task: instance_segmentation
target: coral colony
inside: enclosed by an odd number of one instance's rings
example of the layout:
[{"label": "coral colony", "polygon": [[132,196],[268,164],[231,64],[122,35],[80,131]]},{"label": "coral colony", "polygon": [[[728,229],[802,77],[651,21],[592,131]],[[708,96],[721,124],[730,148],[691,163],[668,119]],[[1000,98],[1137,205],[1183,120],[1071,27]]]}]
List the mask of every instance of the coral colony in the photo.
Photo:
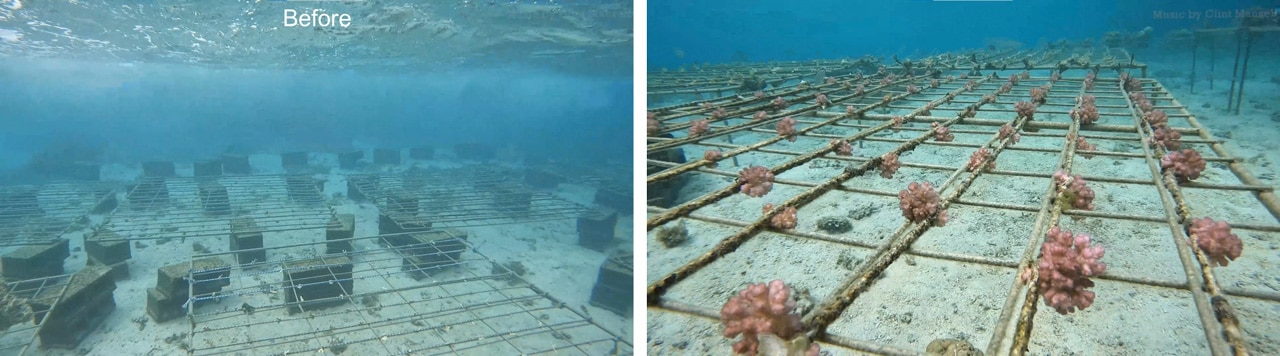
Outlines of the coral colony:
[{"label": "coral colony", "polygon": [[[776,229],[783,230],[794,229],[797,225],[797,209],[791,206],[787,206],[778,214],[772,217],[770,221],[770,226]],[[774,208],[774,204],[765,204],[762,209],[764,214],[766,215]]]},{"label": "coral colony", "polygon": [[797,138],[797,131],[795,127],[796,123],[796,120],[789,116],[777,122],[776,130],[779,136],[783,136],[790,142],[795,142]]},{"label": "coral colony", "polygon": [[768,115],[766,111],[757,111],[753,116],[753,120],[758,121],[766,119]]},{"label": "coral colony", "polygon": [[820,350],[818,344],[808,344],[807,337],[803,336],[800,315],[795,314],[795,301],[791,299],[791,289],[780,280],[775,280],[765,284],[750,284],[727,302],[721,309],[721,319],[725,327],[724,335],[728,338],[742,337],[733,347],[734,352],[741,354],[756,355],[760,350],[763,340],[770,335],[785,340],[803,338],[801,344],[796,346],[807,356],[817,356]]},{"label": "coral colony", "polygon": [[831,105],[831,102],[825,94],[820,93],[816,95],[815,100],[817,105],[824,109]]},{"label": "coral colony", "polygon": [[989,171],[995,169],[995,163],[991,156],[991,152],[985,148],[981,148],[972,154],[968,163],[966,166],[968,171],[976,171],[980,170]]},{"label": "coral colony", "polygon": [[880,167],[880,176],[887,179],[892,177],[900,167],[899,157],[897,153],[891,152],[882,156]]},{"label": "coral colony", "polygon": [[722,152],[718,150],[706,150],[703,159],[708,162],[706,166],[713,169],[718,167],[718,162],[722,156]]},{"label": "coral colony", "polygon": [[761,197],[765,195],[772,189],[774,176],[768,168],[761,166],[751,166],[740,171],[739,175],[739,179],[742,183],[740,191],[745,194],[752,197]]},{"label": "coral colony", "polygon": [[656,136],[660,133],[661,129],[661,123],[656,118],[656,113],[648,113],[647,118],[647,130],[648,136]]},{"label": "coral colony", "polygon": [[1190,149],[1183,149],[1185,150],[1169,152],[1161,158],[1161,166],[1164,171],[1172,173],[1179,183],[1185,183],[1197,179],[1202,171],[1206,168],[1206,161],[1202,158],[1198,152]]},{"label": "coral colony", "polygon": [[1242,252],[1242,242],[1236,235],[1231,233],[1229,225],[1225,222],[1218,222],[1206,217],[1206,218],[1193,219],[1189,229],[1192,242],[1203,251],[1212,264],[1226,267],[1230,261],[1239,258]]},{"label": "coral colony", "polygon": [[1095,98],[1093,95],[1085,94],[1078,98],[1077,99],[1078,107],[1071,110],[1069,114],[1071,118],[1079,120],[1081,125],[1089,125],[1099,120],[1100,116],[1095,103]]},{"label": "coral colony", "polygon": [[928,182],[921,183],[917,182],[913,182],[908,185],[908,189],[903,190],[899,192],[900,205],[903,215],[907,220],[913,223],[919,223],[927,220],[936,214],[935,226],[944,226],[948,220],[946,210],[940,208],[941,203],[939,196],[930,183]]},{"label": "coral colony", "polygon": [[941,126],[936,122],[932,122],[931,127],[935,130],[934,135],[934,139],[939,142],[950,142],[954,139],[954,135],[949,132],[949,128],[945,126]]},{"label": "coral colony", "polygon": [[833,139],[830,144],[835,147],[835,153],[840,156],[851,156],[853,150],[852,146],[848,141]]},{"label": "coral colony", "polygon": [[[1073,312],[1077,309],[1083,310],[1091,305],[1095,298],[1094,292],[1085,290],[1094,286],[1093,281],[1089,279],[1105,272],[1106,264],[1099,261],[1103,256],[1105,251],[1101,245],[1092,245],[1090,236],[1083,234],[1074,234],[1054,226],[1046,235],[1046,240],[1042,246],[1040,260],[1038,267],[1038,287],[1046,305],[1052,307],[1059,313],[1065,315]],[[1030,276],[1023,274],[1024,281]]]},{"label": "coral colony", "polygon": [[1015,132],[1015,129],[1011,125],[1006,123],[1007,124],[1002,125],[999,131],[997,138],[1000,140],[1008,140],[1008,144],[1010,145],[1020,142],[1020,134]]},{"label": "coral colony", "polygon": [[709,125],[709,121],[706,119],[701,119],[692,122],[689,131],[689,136],[696,137],[702,135],[710,130]]},{"label": "coral colony", "polygon": [[1093,200],[1095,196],[1093,190],[1086,185],[1086,181],[1079,175],[1070,176],[1065,171],[1057,171],[1053,176],[1054,182],[1058,189],[1057,203],[1062,210],[1094,210]]}]

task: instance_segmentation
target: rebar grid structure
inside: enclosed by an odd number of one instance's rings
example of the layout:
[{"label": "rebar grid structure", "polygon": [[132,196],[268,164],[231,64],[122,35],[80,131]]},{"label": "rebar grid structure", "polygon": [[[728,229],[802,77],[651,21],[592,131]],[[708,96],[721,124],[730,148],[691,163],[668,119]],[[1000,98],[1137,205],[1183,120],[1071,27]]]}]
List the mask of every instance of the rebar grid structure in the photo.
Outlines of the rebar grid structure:
[{"label": "rebar grid structure", "polygon": [[0,187],[0,247],[49,243],[76,225],[85,216],[107,203],[114,201],[117,187],[107,183],[70,182],[62,183],[55,182],[42,185],[10,186]]},{"label": "rebar grid structure", "polygon": [[326,228],[330,226],[336,213],[321,193],[321,181],[307,175],[251,175],[243,176],[156,178],[143,178],[129,190],[127,196],[97,231],[110,231],[121,237],[132,241],[219,237],[227,235],[233,221],[247,218],[253,220],[258,232],[280,232]]},{"label": "rebar grid structure", "polygon": [[[1036,316],[1038,297],[1033,276],[1030,290],[1018,279],[1019,271],[1035,264],[1045,232],[1057,224],[1076,229],[1101,229],[1116,236],[1152,234],[1152,226],[1164,226],[1164,236],[1141,245],[1112,236],[1106,261],[1113,267],[1099,278],[1099,300],[1174,291],[1191,302],[1181,305],[1196,316],[1188,327],[1203,331],[1194,346],[1220,355],[1247,350],[1264,353],[1280,350],[1261,339],[1242,340],[1242,334],[1266,335],[1275,319],[1262,316],[1280,303],[1280,294],[1261,285],[1262,272],[1277,259],[1259,251],[1225,269],[1209,268],[1203,253],[1186,240],[1191,217],[1211,216],[1226,221],[1251,244],[1280,233],[1280,207],[1271,188],[1258,181],[1157,81],[1142,78],[1143,90],[1157,107],[1169,113],[1171,127],[1184,135],[1183,147],[1197,148],[1211,165],[1209,178],[1180,185],[1158,167],[1164,149],[1147,146],[1152,133],[1117,79],[1104,74],[1147,68],[1139,63],[1109,66],[1073,65],[1080,55],[1064,60],[1058,55],[1036,56],[1030,70],[1049,74],[1042,62],[1059,61],[1054,69],[1083,74],[1086,69],[1100,74],[1093,88],[1085,89],[1081,78],[1024,77],[1008,91],[997,89],[1014,70],[990,73],[968,82],[952,72],[933,89],[929,78],[905,75],[873,85],[884,75],[837,77],[827,83],[785,87],[758,98],[737,95],[652,109],[663,128],[649,138],[649,188],[699,190],[693,199],[678,199],[665,207],[651,205],[648,229],[652,232],[679,219],[691,221],[690,235],[702,230],[717,237],[697,251],[650,252],[648,296],[651,324],[684,318],[702,328],[720,329],[718,309],[728,297],[718,287],[793,276],[770,274],[771,268],[802,264],[818,274],[786,281],[814,303],[802,312],[805,329],[819,342],[866,352],[885,354],[921,354],[924,345],[899,328],[860,334],[858,330],[884,322],[865,316],[894,303],[923,315],[935,305],[883,296],[900,285],[952,283],[942,271],[953,265],[968,269],[966,280],[988,274],[1001,277],[979,284],[989,290],[945,297],[972,297],[980,316],[964,320],[976,328],[960,331],[987,343],[987,354],[1017,354],[1056,346],[1050,335],[1076,332],[1062,329],[1091,316]],[[828,233],[811,227],[825,207],[844,207],[862,199],[893,206],[895,192],[921,177],[938,187],[943,207],[958,211],[946,227],[933,227],[930,222],[877,225],[875,221],[903,221],[895,210],[852,223],[852,233]],[[1157,201],[1098,203],[1099,211],[1061,210],[1051,175],[1058,170],[1083,175],[1096,191],[1142,189]],[[754,203],[739,193],[734,170],[761,162],[777,177],[772,193]],[[1101,121],[1086,126],[1066,116],[1082,94],[1096,95]],[[987,241],[988,246],[965,246],[963,242],[982,243],[971,234],[980,230],[990,233],[993,225],[1031,232],[1023,241]],[[1014,101],[1028,101],[1027,90],[1044,84],[1049,94],[1032,117],[1020,117],[1009,108]],[[959,163],[979,148],[989,148],[991,160],[1015,167],[972,171]],[[897,179],[870,178],[865,173],[879,168],[884,153],[905,154]],[[797,207],[801,226],[790,230],[773,229],[769,221],[786,207]],[[723,108],[708,132],[695,137],[674,135],[689,128],[688,121],[709,115]],[[771,128],[781,117],[796,117],[798,142],[787,144]],[[1124,261],[1158,245],[1166,259],[1154,269]],[[1003,125],[1014,127],[1024,140],[1016,145],[1000,138],[995,127]],[[673,148],[681,148],[690,159],[683,163],[653,158]],[[858,146],[852,157],[834,155],[833,138]],[[822,273],[832,260],[847,261],[846,273]],[[696,158],[704,149],[724,150],[716,162]],[[1127,176],[1114,174],[1127,164],[1150,174]],[[942,126],[957,137],[944,143],[932,139]],[[1042,156],[1046,159],[1009,163],[1000,156]],[[814,102],[817,93],[825,93],[838,113]],[[1077,149],[1076,136],[1099,144],[1095,150]],[[1229,301],[1244,301],[1250,311],[1235,313]],[[767,102],[777,96],[787,101],[785,107],[769,108]],[[861,81],[866,91],[858,94],[845,80]],[[1213,200],[1252,205],[1247,208],[1211,204]],[[766,201],[776,206],[762,215],[755,213]],[[1002,295],[988,291],[1006,289],[1004,304],[991,303]],[[764,120],[750,118],[760,109],[768,112]],[[1253,326],[1235,315],[1252,315]],[[962,224],[972,233],[952,231]],[[711,165],[731,165],[733,169],[714,169]],[[734,181],[721,189],[711,188],[725,181]],[[905,123],[895,129],[894,117]],[[650,243],[650,251],[664,250]]]},{"label": "rebar grid structure", "polygon": [[0,292],[0,301],[5,302],[0,308],[3,308],[5,318],[13,318],[20,315],[24,320],[5,329],[0,329],[0,354],[11,355],[26,355],[36,343],[35,342],[44,320],[43,316],[48,315],[50,309],[36,310],[36,306],[56,307],[62,299],[73,274],[60,275],[17,281],[9,281],[4,283],[5,290]]},{"label": "rebar grid structure", "polygon": [[459,227],[478,227],[577,218],[587,210],[582,205],[560,198],[551,193],[534,189],[523,183],[516,172],[501,168],[473,165],[452,169],[419,170],[377,175],[354,175],[347,178],[358,191],[385,212],[406,212],[389,215],[390,220],[404,228],[415,226]]},{"label": "rebar grid structure", "polygon": [[[470,354],[531,354],[580,355],[630,354],[632,346],[629,340],[595,323],[588,315],[572,308],[519,277],[514,271],[477,252],[465,239],[442,242],[378,245],[420,233],[408,233],[345,239],[277,247],[273,251],[287,250],[302,258],[273,260],[236,267],[219,279],[226,287],[215,293],[189,293],[187,315],[191,325],[187,347],[192,355],[330,353],[405,355]],[[232,259],[224,253],[193,256],[188,280],[214,281],[197,275],[195,260],[210,258]],[[343,254],[323,254],[327,244],[336,242],[353,244],[355,251]],[[329,288],[331,295],[313,299],[302,298],[309,288]],[[297,272],[315,272],[306,277],[297,280]]]},{"label": "rebar grid structure", "polygon": [[[1209,69],[1211,74],[1216,63],[1215,48],[1221,37],[1229,36],[1233,38],[1236,50],[1234,58],[1227,99],[1227,110],[1239,114],[1243,100],[1245,81],[1251,56],[1253,43],[1263,41],[1265,36],[1280,32],[1280,26],[1270,26],[1252,26],[1212,29],[1199,29],[1192,32],[1190,79],[1190,89],[1194,94],[1195,88],[1197,65],[1197,55],[1203,42],[1207,42],[1210,54]],[[1209,89],[1212,90],[1214,85],[1214,78],[1209,76]]]}]

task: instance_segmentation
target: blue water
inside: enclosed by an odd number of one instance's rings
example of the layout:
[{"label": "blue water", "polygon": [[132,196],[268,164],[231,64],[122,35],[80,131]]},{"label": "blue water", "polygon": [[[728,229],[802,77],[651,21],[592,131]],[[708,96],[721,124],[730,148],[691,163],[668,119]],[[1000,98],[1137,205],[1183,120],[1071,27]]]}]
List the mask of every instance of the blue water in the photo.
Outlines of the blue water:
[{"label": "blue water", "polygon": [[0,171],[20,170],[36,154],[51,150],[65,150],[65,159],[127,164],[150,160],[172,160],[182,162],[211,158],[228,151],[243,153],[302,151],[338,152],[375,147],[410,147],[424,145],[446,148],[461,142],[483,143],[497,147],[514,146],[529,156],[558,157],[562,161],[596,162],[631,157],[631,78],[569,74],[533,67],[511,66],[441,72],[437,71],[371,73],[346,70],[295,71],[205,68],[167,64],[131,63],[127,64],[15,59],[0,67],[0,87],[5,88],[3,120],[0,124]]},{"label": "blue water", "polygon": [[[655,0],[648,3],[649,68],[673,67],[695,63],[722,62],[744,58],[751,61],[790,60],[871,55],[886,57],[891,55],[912,56],[983,46],[987,38],[1004,38],[1031,46],[1060,39],[1100,38],[1108,31],[1136,32],[1148,26],[1153,28],[1155,38],[1169,31],[1207,24],[1213,27],[1226,27],[1236,21],[1233,11],[1258,6],[1268,9],[1280,8],[1280,2],[1236,0],[1210,2],[1187,0],[1159,1],[1035,1],[1023,0],[1001,1],[850,1],[828,0],[799,3],[780,1],[687,1]],[[1157,13],[1198,12],[1201,18],[1157,18]],[[1212,10],[1227,11],[1225,15]]]}]

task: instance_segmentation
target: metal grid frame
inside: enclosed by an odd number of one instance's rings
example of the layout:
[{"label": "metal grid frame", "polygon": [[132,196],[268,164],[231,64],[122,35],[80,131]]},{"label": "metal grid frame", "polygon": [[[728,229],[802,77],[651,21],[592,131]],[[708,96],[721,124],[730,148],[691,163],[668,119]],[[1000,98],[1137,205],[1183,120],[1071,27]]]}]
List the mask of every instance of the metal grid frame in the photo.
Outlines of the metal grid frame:
[{"label": "metal grid frame", "polygon": [[[1076,119],[1068,123],[1026,119],[998,120],[983,118],[992,111],[953,81],[916,95],[899,89],[909,83],[928,88],[928,78],[907,76],[886,85],[868,85],[865,94],[859,96],[840,84],[821,84],[780,88],[762,98],[728,96],[653,109],[664,126],[662,133],[688,129],[688,123],[672,124],[673,120],[708,115],[716,108],[727,109],[722,127],[697,137],[649,138],[648,153],[690,145],[724,148],[721,163],[750,151],[788,156],[787,162],[769,169],[776,175],[816,159],[833,160],[849,164],[842,173],[824,183],[776,179],[775,184],[796,186],[805,189],[752,222],[704,215],[696,211],[737,193],[741,181],[669,208],[649,207],[648,231],[678,219],[685,218],[740,229],[684,265],[651,281],[646,292],[650,309],[678,312],[718,321],[717,305],[692,305],[663,297],[673,287],[765,231],[809,241],[821,241],[872,250],[873,254],[842,280],[835,293],[802,317],[805,328],[819,342],[880,354],[919,354],[915,351],[827,333],[827,328],[896,261],[906,254],[1007,269],[1015,280],[1018,270],[1034,265],[1045,232],[1063,216],[1167,224],[1185,274],[1186,283],[1165,283],[1136,276],[1106,274],[1098,278],[1119,282],[1175,289],[1191,294],[1210,349],[1217,356],[1246,350],[1240,335],[1242,326],[1227,301],[1239,297],[1280,304],[1280,295],[1268,291],[1218,285],[1203,253],[1186,241],[1191,212],[1197,208],[1182,197],[1185,189],[1249,192],[1272,217],[1280,220],[1280,206],[1271,188],[1258,181],[1192,115],[1156,81],[1142,78],[1144,89],[1158,108],[1168,111],[1170,119],[1185,119],[1188,125],[1173,128],[1185,135],[1182,143],[1209,147],[1200,149],[1208,162],[1226,165],[1240,182],[1236,184],[1192,183],[1179,186],[1171,175],[1160,172],[1158,160],[1164,149],[1145,146],[1152,132],[1117,80],[1099,77],[1094,89],[1104,120],[1119,120],[1125,124],[1094,124],[1081,127]],[[1055,136],[1064,140],[1068,135],[1129,141],[1143,147],[1143,154],[1089,150],[1086,154],[1141,159],[1152,172],[1149,180],[1086,176],[1094,184],[1139,184],[1154,187],[1160,194],[1163,212],[1154,216],[1084,211],[1062,211],[1052,201],[1057,192],[1050,179],[1052,172],[1028,172],[999,170],[970,172],[964,166],[943,166],[902,162],[902,166],[950,172],[946,181],[936,185],[943,199],[942,207],[962,205],[1038,214],[1019,260],[1007,261],[956,253],[912,250],[912,244],[932,227],[929,221],[922,224],[904,223],[882,244],[860,243],[824,233],[793,230],[782,231],[769,227],[770,218],[788,206],[799,208],[830,192],[894,197],[896,192],[852,187],[843,184],[878,167],[881,160],[879,153],[868,159],[834,156],[834,147],[826,144],[811,152],[795,152],[765,147],[783,139],[780,135],[747,145],[713,142],[709,139],[744,131],[773,132],[762,128],[788,116],[796,116],[801,139],[842,139],[852,143],[873,142],[898,143],[892,152],[900,154],[926,144],[974,150],[989,146],[994,160],[1004,150],[1055,153],[1060,157],[1056,168],[1070,172],[1077,151],[1073,140],[1057,149],[1008,145],[997,139],[995,127],[1009,123],[1025,136]],[[1013,280],[986,352],[990,354],[1025,354],[1038,299],[1034,279],[1028,286]],[[979,176],[1032,177],[1048,181],[1039,206],[986,201],[963,195]],[[1146,65],[1104,55],[1104,64],[1090,65],[1087,54],[1074,54],[1052,66],[1039,65],[1065,55],[1047,52],[1035,55],[1037,63],[1007,66],[1011,61],[1032,56],[1022,53],[992,60],[983,68],[1020,70],[1140,70],[1145,78]],[[908,140],[876,137],[892,127],[891,116],[868,114],[879,106],[912,110],[906,121],[939,123],[956,133],[981,134],[989,139],[979,142],[932,142],[933,128],[904,127],[920,135]],[[694,158],[682,165],[650,159],[648,165],[665,169],[647,176],[647,184],[659,183],[689,172],[735,177],[737,173],[710,169],[706,160]],[[818,92],[825,92],[838,109],[843,103],[888,92],[891,96],[848,113],[826,111],[811,103]],[[1080,79],[1063,78],[1049,91],[1049,103],[1069,103],[1084,92]],[[791,105],[761,121],[736,119],[763,109],[769,100],[780,95]],[[1231,221],[1233,229],[1280,233],[1280,225],[1272,223],[1252,224]],[[818,134],[815,129],[826,126],[858,129],[857,133],[846,137]],[[1024,100],[1028,85],[1023,83],[999,100]],[[991,77],[982,77],[974,91],[994,94]],[[939,105],[933,112],[948,112],[947,116],[920,115],[928,104]],[[975,108],[976,118],[960,114],[966,108]],[[1026,129],[1055,130],[1059,133],[1029,133]],[[1026,82],[1045,83],[1045,77],[1032,77]],[[960,124],[977,128],[957,131]],[[863,126],[862,121],[883,122]],[[957,109],[955,102],[967,104]],[[837,83],[851,78],[837,78]]]},{"label": "metal grid frame", "polygon": [[[343,255],[316,255],[327,262],[345,256],[352,260],[351,289],[333,300],[346,300],[344,305],[286,315],[285,310],[300,303],[276,302],[268,304],[258,302],[287,288],[282,272],[286,263],[312,258],[279,260],[236,266],[228,276],[230,285],[214,296],[189,297],[186,305],[205,303],[217,298],[220,306],[186,308],[191,326],[188,341],[190,355],[236,354],[246,352],[257,354],[323,353],[333,348],[363,347],[365,352],[384,354],[453,354],[458,352],[488,354],[572,354],[593,355],[631,352],[631,341],[597,324],[583,312],[574,309],[514,274],[511,270],[484,256],[463,240],[465,251],[455,259],[431,244],[407,245],[396,247],[377,247],[377,240],[411,233],[405,233],[272,247],[272,251],[324,251],[327,242],[352,242],[356,251]],[[430,255],[446,257],[449,263],[428,268],[414,264],[410,270],[426,273],[424,280],[416,281],[405,274],[404,252],[421,256]],[[193,255],[192,260],[208,257],[233,258],[227,254]],[[252,313],[234,305],[242,302],[256,305]],[[293,331],[283,331],[284,326],[306,327]],[[331,273],[334,281],[348,281]]]},{"label": "metal grid frame", "polygon": [[[227,236],[231,221],[239,218],[252,218],[260,232],[279,232],[337,227],[334,221],[336,213],[320,191],[320,181],[309,175],[246,175],[242,176],[156,178],[143,178],[129,190],[128,194],[97,231],[108,230],[129,241],[158,240]],[[202,205],[200,189],[201,184],[217,184],[226,189],[228,205],[213,208],[211,215]],[[156,184],[163,184],[163,190]]]},{"label": "metal grid frame", "polygon": [[[27,299],[42,295],[56,295],[53,301],[51,309],[44,312],[46,316],[56,308],[64,296],[68,285],[75,273],[44,277],[18,281],[11,281],[5,282],[5,286],[12,297]],[[43,320],[36,320],[32,319],[21,324],[17,324],[0,331],[0,354],[26,355],[36,343],[36,339],[40,330],[44,325]]]},{"label": "metal grid frame", "polygon": [[[471,165],[454,169],[414,170],[390,174],[348,176],[348,180],[353,182],[356,189],[376,205],[380,211],[403,211],[407,209],[419,212],[411,215],[399,214],[391,216],[392,221],[402,226],[476,227],[578,218],[587,211],[586,207],[560,198],[550,193],[528,187],[511,172],[487,166]],[[527,212],[504,211],[497,206],[497,200],[520,194],[529,194],[530,208]],[[396,194],[407,194],[418,201],[418,206],[403,206],[390,198]],[[493,189],[500,186],[510,188],[511,192],[498,192]]]},{"label": "metal grid frame", "polygon": [[[63,182],[54,182],[42,185],[5,186],[0,188],[0,200],[13,199],[25,200],[12,202],[15,206],[5,203],[0,203],[0,247],[40,244],[47,243],[59,237],[73,227],[92,211],[109,199],[113,199],[118,186],[107,183]],[[34,200],[28,202],[26,197],[16,197],[16,195],[34,194]]]}]

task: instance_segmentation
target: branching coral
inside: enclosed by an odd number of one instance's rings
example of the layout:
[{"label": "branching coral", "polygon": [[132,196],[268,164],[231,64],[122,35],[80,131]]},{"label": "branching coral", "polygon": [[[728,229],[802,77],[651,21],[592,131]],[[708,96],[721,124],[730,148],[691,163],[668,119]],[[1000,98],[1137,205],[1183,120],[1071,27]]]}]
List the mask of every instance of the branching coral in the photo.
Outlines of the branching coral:
[{"label": "branching coral", "polygon": [[661,131],[661,122],[656,119],[656,113],[647,113],[647,132],[648,136],[657,136]]},{"label": "branching coral", "polygon": [[[770,220],[770,226],[776,229],[783,230],[793,229],[798,225],[797,216],[797,208],[790,206],[785,206],[782,211],[775,215]],[[765,204],[763,207],[763,214],[767,214],[774,209],[774,204]]]},{"label": "branching coral", "polygon": [[954,135],[949,132],[949,128],[946,126],[940,126],[937,122],[933,122],[931,126],[934,130],[934,139],[939,142],[949,142],[954,140]]},{"label": "branching coral", "polygon": [[703,159],[707,161],[707,167],[712,168],[717,168],[718,166],[717,162],[722,158],[722,152],[718,150],[706,150]]},{"label": "branching coral", "polygon": [[991,156],[991,152],[985,148],[981,148],[972,154],[967,165],[967,170],[972,171],[982,170],[987,171],[995,169],[995,162]]},{"label": "branching coral", "polygon": [[1141,80],[1135,77],[1127,76],[1122,81],[1124,89],[1131,92],[1137,92],[1142,90],[1142,85]]},{"label": "branching coral", "polygon": [[920,92],[920,88],[914,85],[908,85],[907,90],[907,92],[913,94],[918,93]]},{"label": "branching coral", "polygon": [[1164,155],[1161,159],[1162,170],[1171,172],[1180,183],[1187,182],[1197,179],[1206,167],[1206,162],[1197,151],[1190,149],[1170,152]]},{"label": "branching coral", "polygon": [[776,126],[776,131],[779,136],[784,136],[789,142],[795,142],[797,137],[797,131],[795,127],[796,123],[796,120],[789,116],[788,116],[778,122]]},{"label": "branching coral", "polygon": [[771,101],[771,104],[774,108],[774,110],[785,110],[788,106],[788,104],[786,100],[780,97],[774,97],[776,98]]},{"label": "branching coral", "polygon": [[857,112],[855,106],[851,105],[847,105],[845,111],[846,115],[855,115]]},{"label": "branching coral", "polygon": [[880,169],[880,176],[887,179],[892,177],[900,167],[899,157],[897,153],[890,152],[882,156],[882,158],[879,169]]},{"label": "branching coral", "polygon": [[1094,287],[1094,282],[1088,278],[1105,273],[1106,265],[1100,261],[1105,252],[1102,246],[1091,243],[1091,237],[1084,234],[1076,234],[1054,227],[1046,234],[1046,240],[1042,246],[1038,271],[1039,275],[1038,286],[1046,305],[1052,307],[1059,313],[1063,315],[1089,307],[1095,301],[1095,293],[1085,289]]},{"label": "branching coral", "polygon": [[820,93],[815,96],[815,101],[817,105],[823,109],[827,108],[832,103],[825,94]]},{"label": "branching coral", "polygon": [[1179,132],[1163,125],[1155,128],[1152,137],[1152,142],[1160,145],[1166,149],[1171,150],[1177,150],[1181,145],[1180,139],[1181,135]]},{"label": "branching coral", "polygon": [[[1075,137],[1076,145],[1076,152],[1081,156],[1087,159],[1093,158],[1093,154],[1092,154],[1087,151],[1096,151],[1096,146],[1090,143],[1083,137]],[[1071,139],[1071,135],[1068,135],[1068,139]]]},{"label": "branching coral", "polygon": [[1205,254],[1213,265],[1227,266],[1229,262],[1238,258],[1242,252],[1242,243],[1238,236],[1231,233],[1229,225],[1225,222],[1215,221],[1209,217],[1193,219],[1189,230],[1193,241]]},{"label": "branching coral", "polygon": [[723,118],[727,116],[727,112],[724,108],[720,107],[722,108],[717,108],[713,111],[711,119],[718,120]]},{"label": "branching coral", "polygon": [[709,120],[705,119],[701,119],[692,122],[690,127],[689,134],[690,137],[696,137],[701,135],[710,131]]},{"label": "branching coral", "polygon": [[858,84],[855,89],[855,95],[861,95],[865,93],[865,84]]},{"label": "branching coral", "polygon": [[1153,111],[1153,105],[1150,100],[1147,99],[1146,96],[1139,92],[1130,93],[1130,98],[1141,111],[1141,112],[1145,113]]},{"label": "branching coral", "polygon": [[[760,342],[759,335],[770,334],[786,341],[801,336],[802,326],[799,314],[794,314],[796,303],[791,297],[791,290],[782,280],[775,280],[765,284],[750,284],[727,302],[721,309],[721,320],[725,326],[724,335],[730,339],[742,334],[742,339],[733,345],[734,352],[741,354],[756,355],[759,350]],[[818,344],[813,344],[807,350],[808,354],[816,355],[818,351]]]},{"label": "branching coral", "polygon": [[1070,110],[1070,117],[1079,120],[1082,125],[1092,124],[1101,118],[1095,103],[1095,96],[1086,94],[1078,98],[1077,101],[1080,107]]},{"label": "branching coral", "polygon": [[745,194],[752,197],[761,197],[765,195],[772,189],[774,177],[773,173],[767,168],[762,166],[751,166],[740,171],[739,175],[739,179],[742,183],[740,191]]},{"label": "branching coral", "polygon": [[1057,204],[1063,210],[1077,209],[1082,210],[1094,210],[1093,200],[1095,195],[1093,190],[1086,185],[1087,182],[1079,175],[1071,176],[1064,171],[1057,171],[1053,176],[1054,182],[1058,189]]},{"label": "branching coral", "polygon": [[1034,115],[1036,111],[1037,107],[1034,103],[1030,102],[1024,102],[1020,101],[1020,102],[1015,103],[1014,107],[1016,112],[1019,117],[1025,117],[1031,119]]},{"label": "branching coral", "polygon": [[892,119],[893,124],[892,127],[895,131],[895,132],[901,129],[905,121],[905,118],[901,116],[894,116]]},{"label": "branching coral", "polygon": [[835,148],[835,153],[840,156],[851,156],[853,151],[852,145],[847,141],[834,139],[830,142]]},{"label": "branching coral", "polygon": [[1047,99],[1048,88],[1044,87],[1038,87],[1030,89],[1029,95],[1032,103],[1039,105],[1046,103]]},{"label": "branching coral", "polygon": [[930,183],[926,182],[922,183],[917,182],[913,182],[908,185],[908,189],[903,190],[899,192],[900,205],[903,215],[908,221],[915,223],[921,222],[927,220],[936,214],[938,218],[934,221],[936,226],[944,226],[947,221],[946,210],[941,208],[941,202],[938,194]]},{"label": "branching coral", "polygon": [[1020,134],[1016,132],[1014,128],[1009,124],[1003,124],[999,130],[997,138],[1000,140],[1004,140],[1009,139],[1008,145],[1017,144],[1020,140]]},{"label": "branching coral", "polygon": [[753,116],[753,120],[758,121],[766,119],[768,115],[766,111],[757,111]]},{"label": "branching coral", "polygon": [[1145,112],[1144,111],[1143,117],[1144,121],[1145,121],[1153,127],[1158,126],[1166,126],[1168,121],[1167,114],[1162,110],[1157,109]]}]

